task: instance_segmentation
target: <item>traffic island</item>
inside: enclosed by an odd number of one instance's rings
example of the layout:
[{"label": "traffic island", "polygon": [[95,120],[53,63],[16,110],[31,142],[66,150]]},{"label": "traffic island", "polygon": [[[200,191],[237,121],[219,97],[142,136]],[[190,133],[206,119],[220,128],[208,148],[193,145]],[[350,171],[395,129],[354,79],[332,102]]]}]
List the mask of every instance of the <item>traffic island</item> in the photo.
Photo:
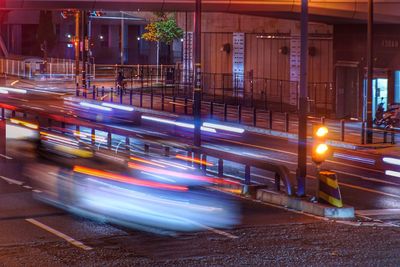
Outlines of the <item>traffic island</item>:
[{"label": "traffic island", "polygon": [[292,209],[306,213],[322,217],[333,219],[354,219],[355,216],[354,207],[346,206],[339,208],[331,206],[326,204],[318,203],[311,202],[308,197],[301,198],[289,196],[282,192],[278,192],[265,189],[258,189],[257,192],[256,199],[266,203],[272,204]]}]

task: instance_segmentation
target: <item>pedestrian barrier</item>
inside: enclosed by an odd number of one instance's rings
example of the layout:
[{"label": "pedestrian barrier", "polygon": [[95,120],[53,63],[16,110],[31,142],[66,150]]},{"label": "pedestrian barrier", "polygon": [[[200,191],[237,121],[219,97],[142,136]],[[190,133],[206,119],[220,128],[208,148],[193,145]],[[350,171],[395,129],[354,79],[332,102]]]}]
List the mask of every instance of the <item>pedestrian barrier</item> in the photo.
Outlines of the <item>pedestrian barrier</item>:
[{"label": "pedestrian barrier", "polygon": [[339,208],[343,207],[343,204],[339,186],[337,177],[335,172],[329,171],[320,171],[318,174],[318,178],[319,182],[318,183],[319,187],[317,192],[318,196],[316,197],[320,200],[323,200],[329,204],[331,204],[331,205]]}]

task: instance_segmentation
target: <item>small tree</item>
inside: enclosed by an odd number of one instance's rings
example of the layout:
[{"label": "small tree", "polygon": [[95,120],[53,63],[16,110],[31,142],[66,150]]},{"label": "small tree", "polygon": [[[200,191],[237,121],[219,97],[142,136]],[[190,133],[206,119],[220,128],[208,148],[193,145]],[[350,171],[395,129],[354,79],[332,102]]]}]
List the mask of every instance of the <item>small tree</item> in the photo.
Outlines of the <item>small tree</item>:
[{"label": "small tree", "polygon": [[179,39],[183,37],[183,31],[177,24],[173,16],[168,16],[168,14],[163,12],[155,13],[156,18],[145,27],[146,32],[141,36],[144,40],[153,42],[157,42],[157,81],[158,79],[158,73],[160,46],[160,42],[166,43],[166,44],[170,45],[175,39]]}]

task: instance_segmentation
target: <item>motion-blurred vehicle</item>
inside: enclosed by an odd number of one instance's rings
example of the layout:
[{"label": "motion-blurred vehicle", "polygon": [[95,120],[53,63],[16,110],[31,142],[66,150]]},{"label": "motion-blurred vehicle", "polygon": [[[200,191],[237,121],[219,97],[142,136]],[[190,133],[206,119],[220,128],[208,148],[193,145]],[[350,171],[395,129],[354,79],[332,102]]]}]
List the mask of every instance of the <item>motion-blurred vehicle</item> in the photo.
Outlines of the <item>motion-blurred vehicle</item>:
[{"label": "motion-blurred vehicle", "polygon": [[[33,186],[42,193],[35,193],[35,197],[42,201],[82,216],[148,231],[159,233],[169,233],[207,229],[207,227],[227,228],[232,226],[238,222],[237,208],[228,196],[209,190],[213,185],[221,181],[205,176],[194,168],[173,161],[165,157],[153,158],[140,155],[132,155],[128,158],[117,155],[112,151],[96,150],[87,145],[81,143],[74,138],[41,131],[41,140],[38,146],[39,155],[43,157],[45,161],[27,166],[25,173],[32,181]],[[64,164],[59,163],[64,160]]]},{"label": "motion-blurred vehicle", "polygon": [[111,123],[127,124],[132,125],[141,125],[141,112],[135,109],[134,107],[115,103],[105,102],[74,97],[68,97],[64,99],[64,103],[73,109],[78,117],[92,121],[98,122]]}]

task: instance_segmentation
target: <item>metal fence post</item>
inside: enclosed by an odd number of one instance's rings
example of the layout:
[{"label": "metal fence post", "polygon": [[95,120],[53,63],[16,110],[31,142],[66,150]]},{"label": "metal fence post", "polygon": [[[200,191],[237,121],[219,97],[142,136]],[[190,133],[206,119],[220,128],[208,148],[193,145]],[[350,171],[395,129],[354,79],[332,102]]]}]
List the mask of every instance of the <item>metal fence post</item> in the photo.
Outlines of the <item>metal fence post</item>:
[{"label": "metal fence post", "polygon": [[153,92],[151,92],[150,97],[150,109],[153,109],[153,104],[154,96]]},{"label": "metal fence post", "polygon": [[110,96],[110,101],[113,102],[113,87],[111,87]]},{"label": "metal fence post", "polygon": [[123,102],[123,89],[122,88],[118,89],[120,90],[120,104],[124,103]]},{"label": "metal fence post", "polygon": [[173,102],[172,105],[173,103],[172,108],[172,112],[175,113],[176,111],[176,105],[175,104],[176,98],[177,97],[173,96],[172,101]]},{"label": "metal fence post", "polygon": [[244,183],[245,185],[249,185],[250,183],[251,178],[250,171],[250,167],[251,166],[247,165],[245,167],[245,179]]},{"label": "metal fence post", "polygon": [[387,130],[384,130],[383,133],[383,143],[387,143]]},{"label": "metal fence post", "polygon": [[393,128],[391,131],[391,144],[395,144],[395,131]]},{"label": "metal fence post", "polygon": [[131,106],[133,103],[133,89],[130,89],[130,102],[129,102]]},{"label": "metal fence post", "polygon": [[164,93],[161,97],[161,109],[163,112],[165,107],[164,106],[165,98]]},{"label": "metal fence post", "polygon": [[185,96],[184,103],[184,114],[187,115],[188,113],[188,107],[187,109],[188,101],[188,100]]},{"label": "metal fence post", "polygon": [[201,166],[203,173],[206,173],[207,171],[207,157],[204,153],[201,158],[201,160],[202,166]]},{"label": "metal fence post", "polygon": [[213,117],[213,115],[214,111],[213,113],[214,106],[214,102],[210,102],[210,117],[212,120]]},{"label": "metal fence post", "polygon": [[108,132],[107,135],[107,144],[108,148],[111,148],[112,146],[112,136],[111,132]]},{"label": "metal fence post", "polygon": [[227,121],[227,111],[228,107],[226,103],[224,105],[224,121]]},{"label": "metal fence post", "polygon": [[289,120],[290,122],[289,118],[290,120],[289,115],[289,113],[286,112],[284,113],[285,117],[285,132],[289,132]]},{"label": "metal fence post", "polygon": [[269,129],[272,130],[273,128],[273,114],[271,110],[269,112],[268,110],[269,119],[268,123],[269,121]]},{"label": "metal fence post", "polygon": [[218,177],[223,177],[224,174],[223,169],[224,168],[223,165],[224,165],[223,163],[223,159],[218,159]]},{"label": "metal fence post", "polygon": [[94,84],[93,86],[92,89],[93,87],[92,95],[92,99],[95,100],[96,98],[96,88]]},{"label": "metal fence post", "polygon": [[104,86],[102,86],[102,90],[101,92],[102,100],[105,94],[105,91]]},{"label": "metal fence post", "polygon": [[341,128],[340,126],[341,132],[341,141],[344,142],[345,138],[345,121],[343,118],[340,122]]},{"label": "metal fence post", "polygon": [[237,108],[238,115],[237,113],[238,117],[238,123],[240,124],[242,120],[242,109],[240,103]]},{"label": "metal fence post", "polygon": [[253,126],[256,127],[257,123],[256,108],[257,107],[253,107]]},{"label": "metal fence post", "polygon": [[362,122],[361,131],[361,144],[365,144],[365,126],[366,122],[364,121]]},{"label": "metal fence post", "polygon": [[76,96],[79,96],[80,92],[79,91],[79,83],[76,83]]},{"label": "metal fence post", "polygon": [[140,93],[140,107],[143,107],[143,91],[141,88]]}]

